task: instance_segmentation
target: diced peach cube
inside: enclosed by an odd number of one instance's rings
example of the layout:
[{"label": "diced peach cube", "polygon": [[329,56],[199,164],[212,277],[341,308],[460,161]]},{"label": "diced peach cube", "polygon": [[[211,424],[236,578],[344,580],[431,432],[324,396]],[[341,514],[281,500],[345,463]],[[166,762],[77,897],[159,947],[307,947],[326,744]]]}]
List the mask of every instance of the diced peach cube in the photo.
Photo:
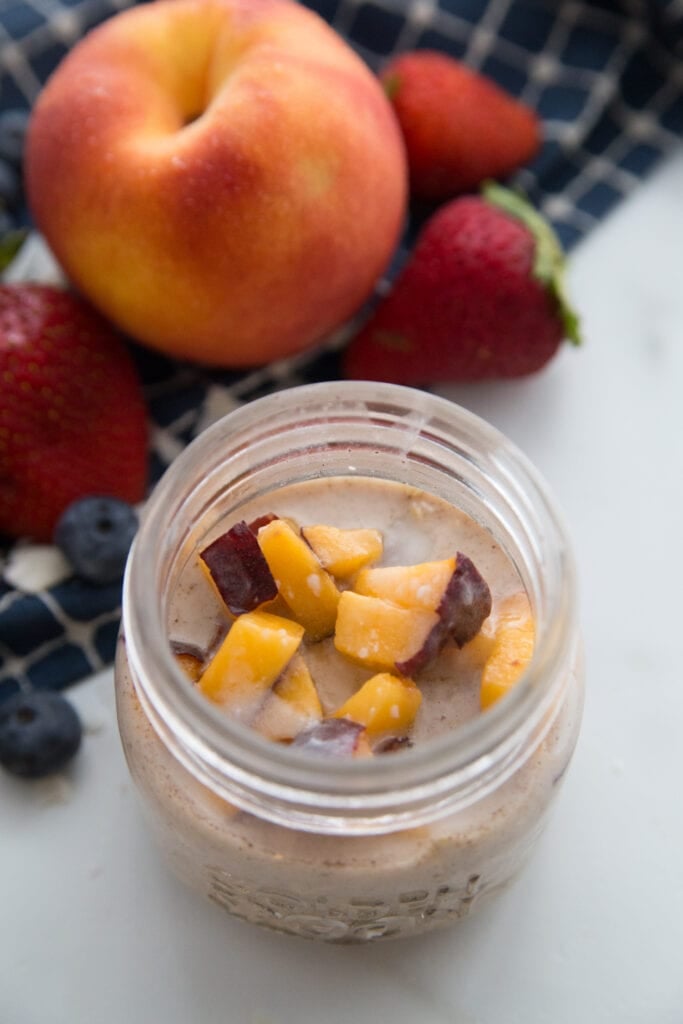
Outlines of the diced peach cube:
[{"label": "diced peach cube", "polygon": [[389,673],[379,673],[370,679],[336,711],[334,717],[348,718],[365,726],[370,739],[387,733],[404,734],[411,728],[421,703],[422,695],[417,686],[410,679],[402,679]]},{"label": "diced peach cube", "polygon": [[354,581],[353,588],[357,593],[382,598],[406,608],[419,608],[431,611],[437,611],[456,568],[456,558],[452,557],[444,560],[426,562],[408,566],[395,566],[363,569]]},{"label": "diced peach cube", "polygon": [[302,528],[302,536],[314,551],[324,568],[338,579],[347,579],[364,567],[381,557],[383,549],[383,540],[380,532],[373,529],[344,529],[323,525],[315,525]]},{"label": "diced peach cube", "polygon": [[492,649],[483,667],[481,680],[480,701],[482,710],[487,709],[508,692],[517,682],[530,662],[533,655],[535,640],[535,627],[526,595],[518,594],[508,599],[501,607],[494,636]]},{"label": "diced peach cube", "polygon": [[296,621],[302,625],[311,638],[316,639],[329,635],[334,631],[339,592],[332,578],[322,565],[310,546],[295,531],[289,523],[282,519],[275,519],[258,531],[258,542],[282,597],[290,609]]},{"label": "diced peach cube", "polygon": [[476,635],[491,612],[491,595],[488,585],[470,559],[459,551],[455,557],[407,566],[363,569],[354,582],[356,592],[383,598],[403,607],[437,611],[441,620],[439,629],[431,636],[429,645],[415,662],[399,668],[404,674],[411,675],[433,657],[450,638],[461,647]]},{"label": "diced peach cube", "polygon": [[261,611],[254,611],[240,616],[235,620],[223,642],[199,679],[198,688],[209,698],[220,705],[228,705],[239,717],[247,717],[256,710],[264,695],[281,675],[300,645],[304,631],[300,625],[290,620]]},{"label": "diced peach cube", "polygon": [[320,719],[322,715],[322,708],[316,687],[306,663],[301,654],[296,654],[286,667],[283,673],[274,684],[273,691],[280,699],[289,703],[310,718]]},{"label": "diced peach cube", "polygon": [[286,666],[284,672],[275,683],[271,692],[252,724],[254,728],[269,739],[281,741],[292,739],[304,729],[321,720],[323,711],[316,687],[309,670],[301,654],[297,653]]},{"label": "diced peach cube", "polygon": [[347,591],[341,594],[338,607],[334,644],[339,652],[368,667],[379,669],[391,669],[414,658],[423,648],[430,634],[440,620],[436,612],[403,608],[382,599],[358,594],[352,591]]}]

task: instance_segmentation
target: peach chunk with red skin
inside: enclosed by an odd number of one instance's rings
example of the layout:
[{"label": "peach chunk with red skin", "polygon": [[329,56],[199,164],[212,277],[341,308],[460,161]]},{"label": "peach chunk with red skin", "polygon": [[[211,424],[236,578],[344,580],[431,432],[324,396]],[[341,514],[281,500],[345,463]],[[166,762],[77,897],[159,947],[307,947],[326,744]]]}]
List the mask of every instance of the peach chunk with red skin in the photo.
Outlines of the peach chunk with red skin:
[{"label": "peach chunk with red skin", "polygon": [[456,568],[456,557],[441,560],[425,562],[407,566],[391,566],[361,569],[354,581],[353,588],[357,593],[382,598],[405,608],[420,608],[424,610],[436,611],[446,590]]},{"label": "peach chunk with red skin", "polygon": [[[414,629],[410,630],[410,618],[404,621],[413,638],[419,639],[410,652],[398,654],[392,663],[401,674],[412,676],[431,662],[451,637],[461,647],[477,634],[491,610],[491,595],[487,584],[470,559],[459,552],[454,558],[408,566],[363,569],[358,575],[353,588],[358,594],[387,602],[413,614]],[[429,630],[424,630],[429,621],[425,616],[434,615]]]},{"label": "peach chunk with red skin", "polygon": [[535,626],[526,595],[518,594],[507,599],[501,606],[490,652],[483,666],[480,693],[480,703],[482,710],[486,710],[509,692],[519,680],[532,659],[535,643]]},{"label": "peach chunk with red skin", "polygon": [[476,635],[491,611],[491,595],[487,584],[470,559],[461,552],[451,558],[408,566],[374,568],[361,571],[353,584],[357,592],[385,598],[403,607],[437,611],[458,645],[462,646]]},{"label": "peach chunk with red skin", "polygon": [[301,528],[301,535],[318,557],[323,567],[335,577],[341,580],[349,579],[365,566],[380,559],[383,551],[383,541],[381,533],[374,529],[342,529],[325,525],[314,525]]},{"label": "peach chunk with red skin", "polygon": [[380,670],[401,671],[398,666],[417,657],[427,642],[428,638],[439,622],[438,614],[434,611],[402,608],[381,598],[361,595],[350,590],[342,593],[339,603],[334,640],[335,647],[342,654],[367,667]]},{"label": "peach chunk with red skin", "polygon": [[276,598],[277,587],[251,526],[241,520],[200,552],[201,563],[225,604],[231,613],[236,616],[252,611],[261,605]]},{"label": "peach chunk with red skin", "polygon": [[198,682],[199,689],[212,701],[230,709],[237,717],[248,719],[257,711],[265,696],[297,652],[304,634],[303,627],[287,619],[258,610],[241,615],[235,620],[222,643],[207,665]]},{"label": "peach chunk with red skin", "polygon": [[295,620],[303,625],[310,639],[319,639],[333,633],[340,594],[330,574],[324,569],[314,551],[286,520],[277,518],[265,525],[258,531],[258,543],[278,588],[279,593],[289,608]]}]

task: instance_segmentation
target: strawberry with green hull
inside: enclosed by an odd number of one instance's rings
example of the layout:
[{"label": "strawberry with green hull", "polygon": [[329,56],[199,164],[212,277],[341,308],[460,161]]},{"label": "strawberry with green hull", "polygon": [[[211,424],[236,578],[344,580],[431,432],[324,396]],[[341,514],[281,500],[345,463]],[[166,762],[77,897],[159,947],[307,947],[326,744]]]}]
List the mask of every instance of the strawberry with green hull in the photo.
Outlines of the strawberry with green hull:
[{"label": "strawberry with green hull", "polygon": [[398,277],[391,293],[377,308],[343,355],[343,370],[347,377],[414,385],[524,376],[542,369],[556,353],[564,337],[576,344],[580,341],[577,317],[568,305],[563,290],[564,256],[559,242],[545,219],[519,195],[492,183],[478,196],[463,197],[446,204],[430,218],[418,239],[412,257]]},{"label": "strawberry with green hull", "polygon": [[499,87],[491,80],[445,54],[426,50],[405,53],[391,60],[380,75],[402,130],[409,164],[411,193],[417,198],[440,201],[477,188],[487,178],[502,179],[531,160],[539,149],[541,138],[540,122],[535,113]]},{"label": "strawberry with green hull", "polygon": [[91,494],[106,495],[134,504],[143,499],[147,477],[147,413],[136,369],[125,345],[104,320],[76,296],[61,289],[35,284],[0,286],[0,531],[12,536],[29,536],[38,541],[51,541],[56,523],[65,509],[74,501]]}]

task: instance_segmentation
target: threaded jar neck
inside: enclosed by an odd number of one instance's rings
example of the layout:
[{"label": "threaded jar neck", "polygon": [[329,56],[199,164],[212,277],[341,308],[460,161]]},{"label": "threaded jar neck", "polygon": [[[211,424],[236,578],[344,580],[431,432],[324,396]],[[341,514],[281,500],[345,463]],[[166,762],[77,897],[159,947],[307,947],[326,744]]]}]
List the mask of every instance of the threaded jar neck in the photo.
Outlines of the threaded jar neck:
[{"label": "threaded jar neck", "polygon": [[[209,428],[177,458],[152,495],[130,557],[124,584],[123,627],[131,675],[143,708],[164,745],[200,781],[224,799],[268,820],[313,832],[363,835],[422,825],[467,806],[502,784],[527,758],[550,727],[569,680],[577,645],[575,576],[566,533],[542,480],[523,454],[492,426],[451,402],[411,388],[363,382],[335,382],[290,389],[250,403]],[[242,504],[289,484],[320,478],[354,475],[407,483],[452,503],[485,527],[515,565],[528,592],[536,622],[536,648],[530,667],[508,696],[490,710],[450,733],[390,757],[353,760],[319,759],[296,749],[274,744],[229,718],[190,685],[173,658],[166,627],[169,597],[180,566],[196,553],[217,524],[234,521]]]}]

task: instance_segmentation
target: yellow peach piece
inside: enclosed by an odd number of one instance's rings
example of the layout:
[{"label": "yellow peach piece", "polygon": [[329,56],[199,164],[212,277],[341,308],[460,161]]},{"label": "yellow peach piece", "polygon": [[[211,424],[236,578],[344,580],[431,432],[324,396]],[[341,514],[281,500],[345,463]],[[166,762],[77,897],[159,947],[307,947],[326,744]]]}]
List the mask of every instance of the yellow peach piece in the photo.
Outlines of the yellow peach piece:
[{"label": "yellow peach piece", "polygon": [[316,639],[331,634],[334,630],[338,602],[340,594],[331,576],[322,566],[314,552],[289,523],[282,519],[275,519],[259,530],[258,541],[282,597],[290,609],[296,621],[302,625],[311,638]]},{"label": "yellow peach piece", "polygon": [[339,601],[334,643],[339,652],[368,667],[379,669],[392,669],[396,664],[408,661],[421,649],[432,630],[440,621],[437,612],[403,608],[379,598],[357,594],[353,591],[344,591]]},{"label": "yellow peach piece", "polygon": [[403,679],[389,673],[379,673],[370,679],[335,712],[334,717],[347,718],[365,726],[369,737],[373,738],[386,733],[405,734],[411,727],[421,703],[422,696],[420,690],[411,680]]},{"label": "yellow peach piece", "polygon": [[242,710],[245,715],[255,710],[264,694],[274,684],[296,652],[301,642],[304,631],[300,624],[262,611],[254,611],[238,617],[199,680],[199,689],[211,700],[222,705],[228,705],[239,714]]},{"label": "yellow peach piece", "polygon": [[302,535],[318,557],[323,567],[335,577],[341,579],[347,579],[369,564],[381,557],[383,550],[382,534],[376,529],[344,529],[323,525],[315,525],[302,528]]},{"label": "yellow peach piece", "polygon": [[462,656],[466,658],[471,664],[482,667],[492,653],[494,648],[495,638],[487,624],[474,638],[466,643],[461,650]]},{"label": "yellow peach piece", "polygon": [[481,680],[480,703],[482,710],[486,710],[507,693],[516,684],[531,660],[534,651],[535,629],[533,618],[525,595],[515,595],[502,605],[499,614],[491,651],[484,664]]},{"label": "yellow peach piece", "polygon": [[291,660],[280,677],[275,683],[272,690],[252,724],[254,728],[267,738],[278,741],[292,740],[303,729],[322,719],[323,710],[316,687],[309,670],[301,654],[297,653]]},{"label": "yellow peach piece", "polygon": [[292,618],[292,614],[291,610],[279,593],[272,601],[266,602],[258,608],[259,610],[274,615],[290,619]]},{"label": "yellow peach piece", "polygon": [[363,569],[354,581],[353,588],[357,593],[382,598],[405,608],[419,608],[431,611],[437,610],[456,568],[456,557],[443,560],[426,562],[408,566],[395,566]]},{"label": "yellow peach piece", "polygon": [[316,687],[304,658],[300,654],[296,654],[274,686],[273,691],[280,699],[287,702],[309,717],[318,720],[322,717],[322,707]]}]

